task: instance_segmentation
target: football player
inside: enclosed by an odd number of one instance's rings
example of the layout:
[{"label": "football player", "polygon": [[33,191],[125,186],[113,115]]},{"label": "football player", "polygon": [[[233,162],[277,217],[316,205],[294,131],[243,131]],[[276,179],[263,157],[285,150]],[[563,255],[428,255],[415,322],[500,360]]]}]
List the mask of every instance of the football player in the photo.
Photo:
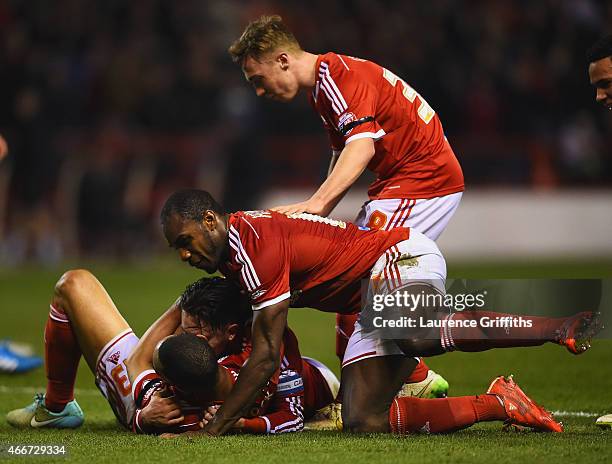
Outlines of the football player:
[{"label": "football player", "polygon": [[[599,40],[592,46],[587,55],[589,64],[588,71],[591,84],[596,88],[596,102],[600,104],[612,112],[612,34],[604,37]],[[598,418],[596,424],[603,428],[608,428],[612,429],[612,413]]]},{"label": "football player", "polygon": [[[378,175],[368,191],[369,201],[363,205],[355,221],[357,226],[388,230],[395,227],[412,227],[435,241],[446,227],[458,206],[464,189],[464,180],[460,165],[446,137],[438,115],[422,96],[405,81],[392,72],[371,61],[335,53],[313,54],[304,50],[279,16],[263,16],[248,25],[239,39],[230,46],[229,52],[235,62],[240,64],[246,80],[252,84],[257,95],[283,102],[292,101],[300,91],[306,93],[313,108],[320,117],[329,136],[332,154],[326,180],[308,200],[295,204],[280,206],[272,209],[282,213],[310,213],[326,217],[366,168]],[[357,316],[338,308],[336,331],[337,356],[342,360],[349,339],[354,329]],[[423,381],[428,377],[436,396],[445,394],[449,388],[447,382],[422,363],[405,382]]]},{"label": "football player", "polygon": [[[245,211],[229,214],[206,192],[201,190],[181,190],[170,196],[161,211],[161,221],[167,243],[177,251],[181,260],[210,273],[220,271],[248,293],[254,314],[252,328],[252,353],[235,386],[211,422],[203,429],[206,434],[219,435],[230,429],[279,366],[279,355],[289,307],[307,307],[330,312],[343,308],[348,312],[369,316],[362,308],[363,282],[368,285],[368,293],[386,290],[390,296],[399,290],[416,295],[443,295],[446,275],[445,260],[434,242],[419,232],[409,228],[394,228],[388,231],[362,230],[352,224],[308,214],[282,214],[272,211]],[[388,340],[375,331],[367,333],[359,320],[349,342],[342,365],[342,417],[345,430],[360,432],[380,432],[413,430],[409,422],[415,420],[437,425],[435,431],[452,430],[470,425],[480,418],[479,407],[481,397],[436,399],[439,410],[432,416],[413,413],[414,401],[428,401],[409,397],[395,398],[404,380],[418,362],[411,356],[438,355],[450,351],[482,351],[494,348],[541,345],[550,341],[565,346],[571,353],[580,354],[589,348],[592,335],[600,328],[598,319],[589,311],[566,318],[521,316],[524,323],[518,326],[478,324],[481,319],[513,318],[513,315],[483,311],[433,311],[426,313],[429,308],[417,305],[409,312],[435,322],[439,330],[427,327],[397,331]],[[485,397],[482,413],[486,418],[490,412],[511,422],[543,430],[560,430],[559,424],[526,397],[513,382],[498,378],[494,385],[506,392],[499,398]]]}]

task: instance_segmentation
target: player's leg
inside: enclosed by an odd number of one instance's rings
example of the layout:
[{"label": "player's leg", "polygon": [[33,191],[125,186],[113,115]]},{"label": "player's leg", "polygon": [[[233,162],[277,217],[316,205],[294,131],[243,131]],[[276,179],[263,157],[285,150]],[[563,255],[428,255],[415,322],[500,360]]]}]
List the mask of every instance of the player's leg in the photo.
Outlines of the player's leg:
[{"label": "player's leg", "polygon": [[[455,350],[468,352],[483,351],[495,348],[539,346],[550,341],[565,346],[571,353],[580,354],[590,347],[590,340],[602,327],[597,315],[590,312],[579,313],[571,317],[557,318],[523,315],[510,314],[475,310],[456,312],[437,303],[436,295],[443,296],[445,289],[446,268],[445,261],[434,242],[414,230],[409,239],[394,245],[377,262],[372,271],[372,278],[379,281],[377,293],[391,294],[399,292],[405,295],[412,294],[425,304],[386,308],[387,314],[395,314],[391,310],[418,323],[416,327],[389,331],[378,338],[393,338],[395,333],[399,335],[396,340],[404,353],[411,356],[432,356]],[[373,315],[371,310],[365,319],[362,313],[362,320],[371,323]],[[424,327],[422,321],[430,322],[433,327]],[[371,326],[363,324],[367,329],[372,330]]]},{"label": "player's leg", "polygon": [[[93,372],[96,373],[97,358],[104,347],[123,334],[130,334],[135,339],[129,327],[100,283],[92,274],[84,270],[67,271],[56,284],[44,335],[45,343],[45,361],[47,380],[46,394],[37,398],[34,404],[26,408],[9,413],[7,420],[14,426],[29,426],[31,417],[39,417],[33,426],[48,426],[73,428],[82,424],[82,412],[74,399],[74,385],[81,353]],[[46,414],[46,420],[39,419]]]},{"label": "player's leg", "polygon": [[[405,227],[410,219],[416,204],[421,200],[401,199],[371,200],[365,203],[355,221],[357,226],[378,230],[388,230],[395,227]],[[424,359],[420,358],[418,364],[407,378],[398,395],[403,396],[432,397],[443,397],[448,394],[449,384],[443,377],[429,368]],[[340,360],[343,360],[348,341],[353,332],[358,315],[349,315],[337,314],[336,323],[336,353]],[[439,234],[448,222],[458,204],[459,196],[451,213],[450,206],[446,208],[444,219],[439,219],[442,215],[442,208],[438,208],[437,218],[427,224],[430,230]],[[420,217],[425,217],[422,206],[419,211]],[[447,202],[447,206],[455,202]]]},{"label": "player's leg", "polygon": [[[395,341],[406,355],[417,356],[434,356],[451,351],[478,352],[498,348],[527,347],[540,346],[549,342],[565,346],[572,354],[581,354],[589,348],[591,339],[602,327],[597,316],[590,312],[579,313],[570,317],[558,318],[522,315],[511,314],[478,310],[458,312],[438,311],[430,307],[422,307],[409,309],[403,315],[417,321],[429,321],[435,324],[436,329],[421,327],[408,329],[405,336],[400,335]],[[425,284],[417,284],[403,287],[400,292],[417,295],[439,295],[439,289]]]},{"label": "player's leg", "polygon": [[512,380],[501,377],[494,380],[485,394],[470,396],[429,399],[395,396],[394,391],[402,382],[404,376],[403,369],[411,367],[405,364],[412,359],[393,355],[389,356],[366,358],[345,366],[342,372],[342,380],[345,392],[342,407],[342,418],[345,431],[359,433],[388,432],[403,434],[423,432],[428,433],[448,433],[468,427],[478,422],[497,421],[529,427],[542,431],[557,432],[562,431],[562,425],[556,422],[550,413],[530,399]]}]

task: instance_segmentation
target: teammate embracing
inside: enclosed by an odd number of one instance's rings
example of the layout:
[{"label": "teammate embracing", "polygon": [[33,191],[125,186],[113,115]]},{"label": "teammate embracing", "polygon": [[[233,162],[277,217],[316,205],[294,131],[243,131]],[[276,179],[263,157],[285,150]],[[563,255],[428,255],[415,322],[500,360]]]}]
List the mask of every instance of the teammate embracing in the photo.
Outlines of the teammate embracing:
[{"label": "teammate embracing", "polygon": [[[305,52],[279,16],[263,16],[248,25],[241,36],[228,50],[232,58],[241,65],[245,77],[254,87],[257,95],[285,102],[291,101],[300,91],[308,92],[311,105],[319,115],[329,136],[332,153],[327,179],[311,197],[303,202],[271,208],[282,213],[310,213],[326,217],[366,168],[378,176],[368,190],[369,201],[364,204],[354,223],[359,226],[387,230],[396,227],[411,227],[435,241],[444,230],[459,204],[464,186],[462,170],[446,137],[439,117],[423,97],[405,81],[392,72],[371,61],[331,52],[319,55]],[[358,316],[338,309],[336,342],[338,355],[341,360]],[[441,395],[449,388],[445,380],[429,372],[430,380],[439,382]],[[421,380],[421,373],[429,374],[423,361],[409,381]]]}]

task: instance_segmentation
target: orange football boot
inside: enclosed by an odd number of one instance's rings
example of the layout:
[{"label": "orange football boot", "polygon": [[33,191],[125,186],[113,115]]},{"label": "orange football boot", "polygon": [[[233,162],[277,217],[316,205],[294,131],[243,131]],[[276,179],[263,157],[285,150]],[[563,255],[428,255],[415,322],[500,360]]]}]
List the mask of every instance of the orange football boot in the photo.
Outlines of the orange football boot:
[{"label": "orange football boot", "polygon": [[551,432],[562,432],[563,428],[562,424],[555,421],[551,413],[550,413],[530,399],[514,381],[512,375],[508,377],[500,376],[493,380],[487,391],[488,394],[494,394],[499,397],[509,418],[505,421],[505,426],[519,425],[517,426],[529,427],[540,431]]}]

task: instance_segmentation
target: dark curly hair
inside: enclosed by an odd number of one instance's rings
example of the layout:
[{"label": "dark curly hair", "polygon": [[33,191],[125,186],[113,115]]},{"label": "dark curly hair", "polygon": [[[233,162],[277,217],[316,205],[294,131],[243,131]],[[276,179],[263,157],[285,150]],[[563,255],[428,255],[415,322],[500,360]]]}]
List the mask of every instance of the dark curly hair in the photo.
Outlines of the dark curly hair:
[{"label": "dark curly hair", "polygon": [[218,277],[202,278],[189,285],[179,298],[179,307],[188,313],[210,324],[213,329],[220,329],[229,324],[235,323],[241,326],[246,324],[252,317],[252,311],[248,298],[232,280]]},{"label": "dark curly hair", "polygon": [[185,189],[174,192],[166,201],[161,211],[160,216],[161,224],[165,227],[173,214],[178,214],[181,218],[196,221],[202,221],[205,211],[211,210],[219,214],[224,214],[223,209],[212,196],[208,191],[193,189]]}]

